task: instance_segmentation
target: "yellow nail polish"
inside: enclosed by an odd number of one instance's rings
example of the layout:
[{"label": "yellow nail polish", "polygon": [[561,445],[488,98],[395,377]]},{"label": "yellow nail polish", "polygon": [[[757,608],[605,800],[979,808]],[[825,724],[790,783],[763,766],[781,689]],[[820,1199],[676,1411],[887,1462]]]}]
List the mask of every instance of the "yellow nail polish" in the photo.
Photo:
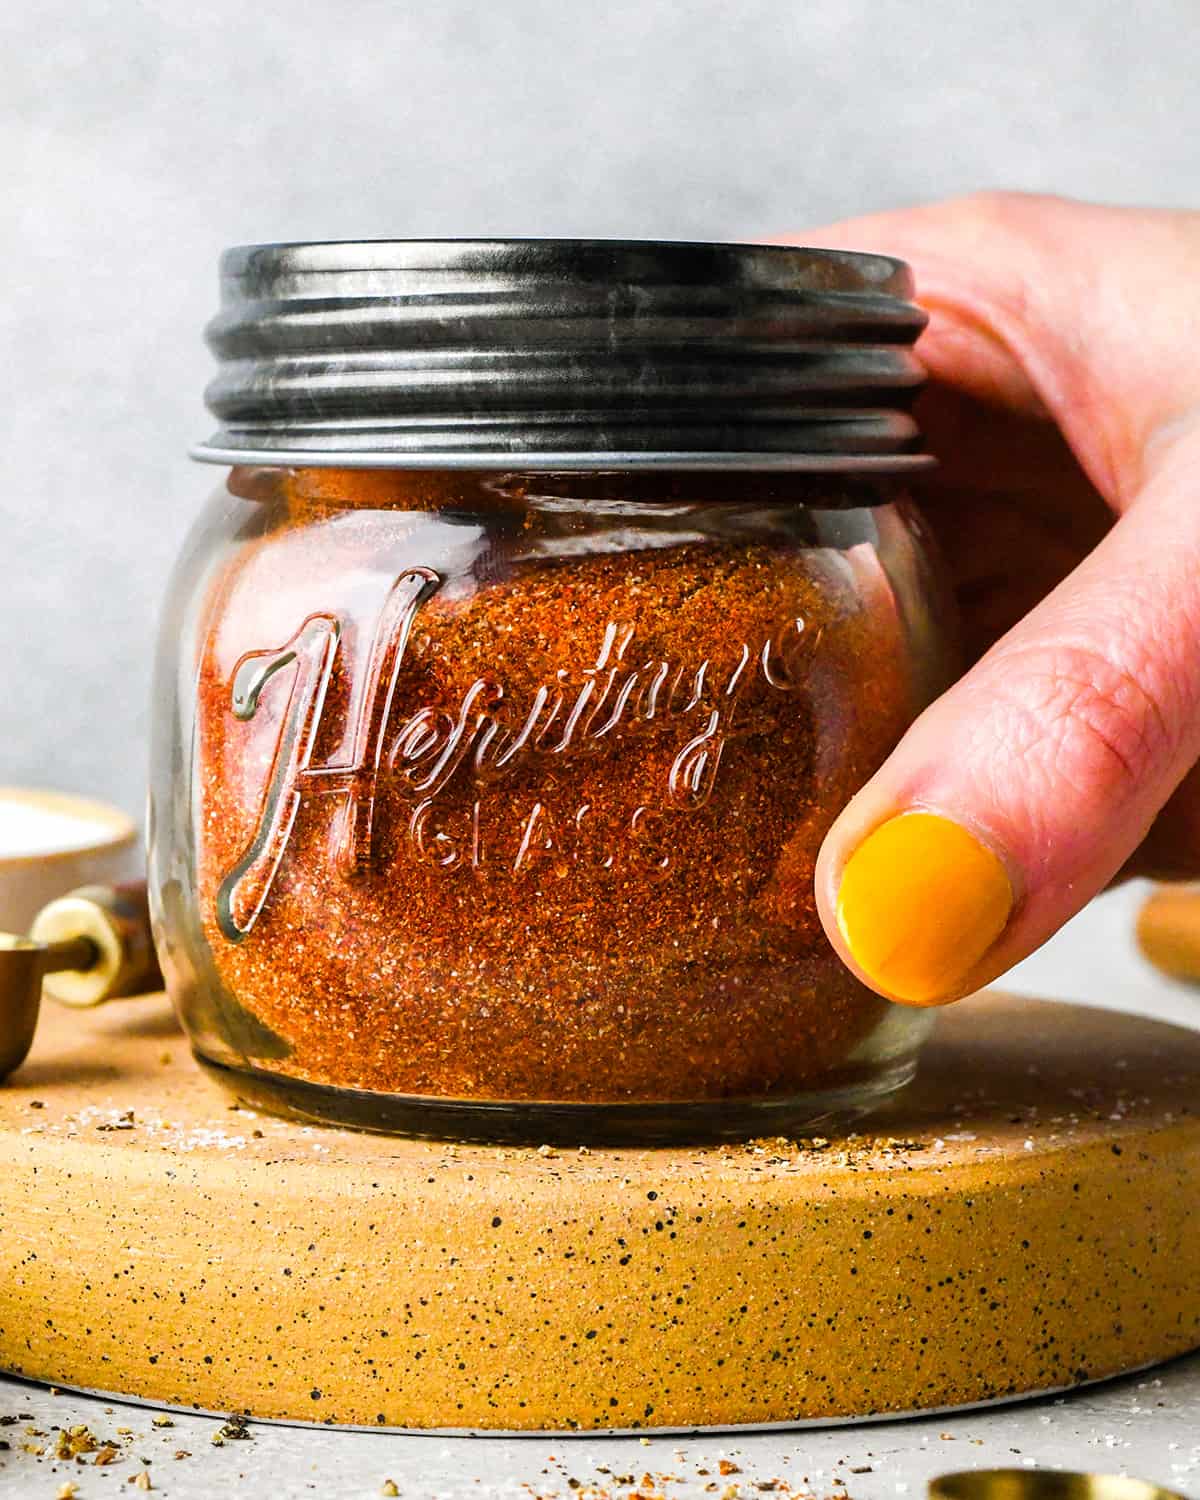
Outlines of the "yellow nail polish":
[{"label": "yellow nail polish", "polygon": [[1002,862],[961,825],[933,813],[913,812],[896,816],[875,829],[851,856],[844,869],[837,899],[837,924],[857,964],[879,987],[908,1004],[929,1005],[951,997],[1003,931],[1013,907],[1013,889]]}]

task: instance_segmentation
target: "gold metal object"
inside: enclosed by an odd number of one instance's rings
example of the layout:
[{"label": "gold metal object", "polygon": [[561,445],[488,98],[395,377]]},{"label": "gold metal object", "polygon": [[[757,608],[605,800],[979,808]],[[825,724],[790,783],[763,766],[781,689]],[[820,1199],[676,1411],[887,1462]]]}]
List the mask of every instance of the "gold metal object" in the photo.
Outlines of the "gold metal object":
[{"label": "gold metal object", "polygon": [[48,904],[35,918],[30,931],[30,941],[52,947],[65,942],[85,940],[94,946],[92,960],[87,966],[62,966],[48,972],[43,992],[54,1000],[71,1006],[88,1007],[119,996],[129,996],[162,987],[153,947],[144,885],[82,887]]},{"label": "gold metal object", "polygon": [[1161,971],[1171,977],[1192,982],[1200,981],[1200,885],[1160,885],[1145,901],[1137,919],[1137,938],[1143,954]]},{"label": "gold metal object", "polygon": [[29,937],[0,933],[0,1081],[20,1066],[27,1055],[35,1034],[42,994],[69,1006],[90,1007],[111,999],[157,990],[162,982],[152,944],[144,885],[84,887],[48,904],[34,919]]},{"label": "gold metal object", "polygon": [[1147,1481],[1124,1476],[1044,1469],[995,1469],[956,1472],[935,1477],[928,1485],[929,1500],[1186,1500],[1182,1495]]}]

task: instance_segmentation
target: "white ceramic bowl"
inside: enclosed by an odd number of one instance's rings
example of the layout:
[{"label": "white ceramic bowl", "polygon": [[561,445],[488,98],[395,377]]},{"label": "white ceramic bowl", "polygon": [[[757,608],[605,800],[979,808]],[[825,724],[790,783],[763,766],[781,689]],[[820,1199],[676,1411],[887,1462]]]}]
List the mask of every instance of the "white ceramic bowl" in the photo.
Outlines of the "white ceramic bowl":
[{"label": "white ceramic bowl", "polygon": [[133,879],[141,870],[141,858],[135,825],[126,814],[108,805],[73,795],[29,789],[0,787],[0,929],[24,935],[40,907],[77,886]]}]

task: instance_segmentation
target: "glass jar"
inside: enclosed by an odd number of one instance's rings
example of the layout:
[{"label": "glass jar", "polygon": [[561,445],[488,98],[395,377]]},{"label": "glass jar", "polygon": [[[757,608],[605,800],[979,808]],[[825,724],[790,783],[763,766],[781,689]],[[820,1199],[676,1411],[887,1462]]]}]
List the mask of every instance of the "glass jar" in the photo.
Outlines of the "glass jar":
[{"label": "glass jar", "polygon": [[[949,675],[936,567],[906,486],[917,438],[903,407],[917,380],[909,346],[920,324],[896,262],[761,247],[467,243],[263,247],[226,258],[226,306],[210,337],[224,366],[209,399],[227,426],[202,454],[231,464],[175,571],[162,635],[151,803],[151,888],[164,974],[197,1056],[241,1097],[268,1107],[366,1128],[524,1142],[663,1141],[798,1131],[860,1112],[910,1077],[928,1015],[882,1001],[841,967],[814,909],[813,867],[825,830]],[[832,319],[845,348],[827,350]]]}]

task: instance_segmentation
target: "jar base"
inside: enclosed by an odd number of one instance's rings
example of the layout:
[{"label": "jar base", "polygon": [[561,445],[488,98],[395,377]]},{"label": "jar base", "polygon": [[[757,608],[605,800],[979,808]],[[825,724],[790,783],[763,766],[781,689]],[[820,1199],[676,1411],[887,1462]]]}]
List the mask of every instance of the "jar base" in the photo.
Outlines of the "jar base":
[{"label": "jar base", "polygon": [[876,1109],[914,1077],[918,1060],[911,1056],[840,1077],[829,1086],[774,1098],[620,1103],[481,1101],[392,1094],[322,1085],[218,1062],[193,1049],[198,1064],[239,1102],[278,1115],[355,1130],[468,1143],[518,1145],[651,1147],[745,1141],[753,1138],[840,1130]]}]

